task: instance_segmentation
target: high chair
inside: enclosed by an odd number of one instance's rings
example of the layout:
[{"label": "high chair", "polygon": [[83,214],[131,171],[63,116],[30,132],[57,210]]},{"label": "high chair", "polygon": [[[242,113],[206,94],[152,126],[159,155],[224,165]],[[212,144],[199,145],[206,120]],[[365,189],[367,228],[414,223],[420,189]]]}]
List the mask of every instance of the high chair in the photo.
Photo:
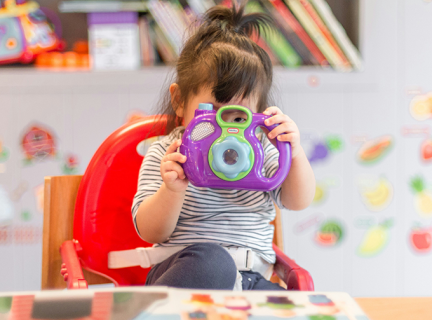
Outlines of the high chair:
[{"label": "high chair", "polygon": [[[45,177],[42,275],[42,289],[57,289],[66,287],[70,289],[85,289],[91,284],[113,283],[118,286],[143,285],[150,268],[144,269],[139,266],[116,269],[108,269],[108,252],[152,246],[140,238],[135,230],[131,213],[131,205],[136,192],[139,169],[143,159],[136,147],[145,139],[163,135],[165,131],[166,120],[155,115],[121,126],[105,140],[93,156],[83,176]],[[313,291],[314,287],[312,279],[307,271],[300,267],[282,252],[282,229],[279,209],[274,223],[275,227],[273,246],[277,256],[274,272],[286,285],[287,289]]]}]

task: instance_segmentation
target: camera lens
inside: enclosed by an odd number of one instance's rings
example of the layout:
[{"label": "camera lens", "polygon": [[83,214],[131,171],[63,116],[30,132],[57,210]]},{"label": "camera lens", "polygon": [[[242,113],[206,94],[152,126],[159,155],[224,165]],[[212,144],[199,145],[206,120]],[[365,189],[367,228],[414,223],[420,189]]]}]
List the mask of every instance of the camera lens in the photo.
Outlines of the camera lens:
[{"label": "camera lens", "polygon": [[223,159],[226,164],[230,165],[234,165],[238,160],[238,153],[233,149],[227,149],[223,154]]}]

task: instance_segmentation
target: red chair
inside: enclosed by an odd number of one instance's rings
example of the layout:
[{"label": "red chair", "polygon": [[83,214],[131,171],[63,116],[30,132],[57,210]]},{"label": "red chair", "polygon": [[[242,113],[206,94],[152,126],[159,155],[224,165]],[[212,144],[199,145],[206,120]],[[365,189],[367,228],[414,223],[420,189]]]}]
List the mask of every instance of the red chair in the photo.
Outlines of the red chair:
[{"label": "red chair", "polygon": [[[108,252],[113,251],[124,250],[152,246],[140,238],[136,232],[133,223],[131,213],[131,204],[136,191],[139,168],[143,158],[137,151],[137,146],[142,140],[164,134],[166,120],[155,116],[151,116],[123,126],[110,135],[101,145],[91,160],[77,190],[76,202],[73,217],[73,235],[68,240],[61,244],[60,251],[62,263],[61,270],[68,289],[87,288],[88,283],[84,277],[83,269],[104,276],[117,286],[144,285],[149,269],[144,269],[138,266],[119,269],[108,269]],[[54,226],[64,225],[54,219],[61,219],[61,214],[53,213],[53,207],[58,206],[63,211],[58,202],[59,195],[52,195],[54,181],[48,178],[45,196],[44,235],[43,254],[43,281],[42,288],[53,288],[50,282],[56,267],[58,268],[59,260],[51,257],[56,246],[50,238],[49,234],[57,231]],[[300,290],[314,290],[313,282],[308,272],[300,267],[292,260],[285,256],[279,248],[274,245],[277,256],[275,272],[287,285],[287,289]],[[67,187],[64,183],[58,189],[62,190]],[[66,200],[65,195],[59,197]],[[74,177],[78,181],[80,177]]]}]

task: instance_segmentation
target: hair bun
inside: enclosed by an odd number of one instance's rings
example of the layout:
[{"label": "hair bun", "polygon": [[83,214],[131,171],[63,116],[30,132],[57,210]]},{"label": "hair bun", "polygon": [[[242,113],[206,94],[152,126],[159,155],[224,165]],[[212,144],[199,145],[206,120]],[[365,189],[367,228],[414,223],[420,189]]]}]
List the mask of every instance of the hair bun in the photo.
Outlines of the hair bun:
[{"label": "hair bun", "polygon": [[269,16],[262,13],[254,13],[244,14],[246,2],[243,1],[243,3],[238,9],[233,0],[231,9],[221,5],[214,6],[207,11],[204,16],[204,24],[209,24],[218,23],[223,30],[231,31],[250,37],[254,31],[258,34],[260,33],[261,27],[266,28],[273,26],[273,22]]}]

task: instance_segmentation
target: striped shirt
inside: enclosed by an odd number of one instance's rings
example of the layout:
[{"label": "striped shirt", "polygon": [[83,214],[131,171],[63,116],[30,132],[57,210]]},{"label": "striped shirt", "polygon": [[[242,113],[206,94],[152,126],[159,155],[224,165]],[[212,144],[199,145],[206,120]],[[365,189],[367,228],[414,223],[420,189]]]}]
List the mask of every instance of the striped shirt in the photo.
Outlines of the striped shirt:
[{"label": "striped shirt", "polygon": [[[169,246],[188,245],[199,242],[214,242],[226,247],[245,247],[253,250],[269,263],[275,263],[275,254],[272,248],[274,229],[273,225],[268,224],[275,218],[275,211],[274,202],[281,208],[281,186],[270,192],[239,190],[217,189],[196,187],[189,183],[186,192],[184,201],[175,230],[165,242],[156,244],[155,246]],[[140,204],[145,198],[154,194],[161,186],[163,182],[160,172],[161,161],[168,147],[175,141],[181,137],[185,127],[177,127],[172,133],[151,145],[142,163],[139,175],[138,189],[133,201],[132,210],[134,221],[136,227],[135,217]],[[263,173],[266,177],[271,177],[278,168],[278,151],[263,134],[261,140],[265,155]]]}]

